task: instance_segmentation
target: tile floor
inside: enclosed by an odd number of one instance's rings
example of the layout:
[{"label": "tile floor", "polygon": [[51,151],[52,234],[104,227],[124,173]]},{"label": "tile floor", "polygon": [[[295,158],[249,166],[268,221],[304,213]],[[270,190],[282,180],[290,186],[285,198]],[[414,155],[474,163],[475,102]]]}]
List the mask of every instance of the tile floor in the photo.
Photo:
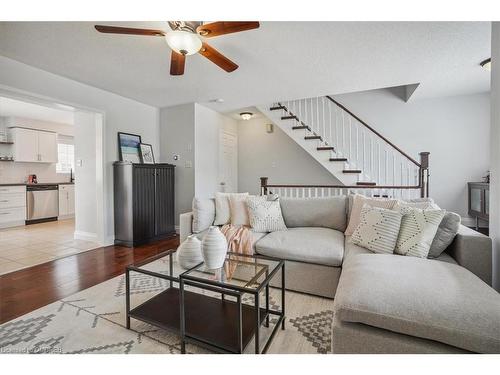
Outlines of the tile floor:
[{"label": "tile floor", "polygon": [[98,243],[73,239],[74,225],[74,220],[63,220],[53,222],[43,223],[20,227],[4,229],[0,229],[0,275],[31,266],[85,251],[99,247]]}]

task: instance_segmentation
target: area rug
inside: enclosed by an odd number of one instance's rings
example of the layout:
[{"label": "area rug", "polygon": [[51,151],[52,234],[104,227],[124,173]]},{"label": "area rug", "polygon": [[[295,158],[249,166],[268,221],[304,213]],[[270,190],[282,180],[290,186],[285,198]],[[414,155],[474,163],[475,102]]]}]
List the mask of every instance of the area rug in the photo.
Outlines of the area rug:
[{"label": "area rug", "polygon": [[[180,339],[177,335],[138,320],[131,319],[131,329],[126,329],[125,308],[125,276],[121,275],[107,281],[41,308],[0,326],[0,353],[65,353],[69,354],[86,353],[111,353],[122,354],[129,353],[146,354],[151,353],[174,354],[180,353]],[[314,354],[331,352],[331,335],[333,314],[332,310],[333,300],[286,291],[286,329],[278,331],[267,353],[297,354],[301,353]],[[168,287],[167,281],[142,274],[131,273],[131,306],[134,307]],[[276,306],[281,302],[279,290],[271,289],[270,304]],[[187,345],[187,353],[211,353],[194,345]],[[161,259],[150,265],[151,269],[162,270],[164,266]],[[269,328],[261,328],[262,341],[267,338],[273,325]],[[255,345],[251,341],[244,353],[252,353]],[[244,297],[243,302],[251,303],[251,297]]]}]

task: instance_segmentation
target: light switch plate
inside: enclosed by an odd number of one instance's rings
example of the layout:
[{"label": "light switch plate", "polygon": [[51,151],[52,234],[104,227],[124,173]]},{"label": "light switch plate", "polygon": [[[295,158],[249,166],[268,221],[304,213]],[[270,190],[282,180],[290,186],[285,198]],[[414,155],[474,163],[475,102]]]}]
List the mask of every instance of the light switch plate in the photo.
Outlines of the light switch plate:
[{"label": "light switch plate", "polygon": [[76,166],[81,167],[82,167],[83,163],[83,160],[81,159],[77,159],[76,162]]},{"label": "light switch plate", "polygon": [[185,168],[192,168],[192,161],[186,161],[185,164]]}]

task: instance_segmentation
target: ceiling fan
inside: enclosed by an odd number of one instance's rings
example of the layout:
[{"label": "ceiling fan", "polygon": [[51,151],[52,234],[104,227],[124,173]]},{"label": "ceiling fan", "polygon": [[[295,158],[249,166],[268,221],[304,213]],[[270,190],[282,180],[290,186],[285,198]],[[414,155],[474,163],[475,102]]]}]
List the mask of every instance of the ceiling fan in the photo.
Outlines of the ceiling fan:
[{"label": "ceiling fan", "polygon": [[172,50],[171,56],[170,75],[183,75],[184,73],[186,55],[190,55],[199,53],[220,67],[227,72],[231,72],[237,69],[238,65],[223,55],[203,40],[207,38],[259,28],[259,22],[234,22],[222,21],[204,24],[205,23],[194,21],[169,21],[168,23],[172,31],[166,32],[162,30],[131,28],[99,25],[95,25],[95,29],[102,33],[121,34],[164,37],[168,45]]}]

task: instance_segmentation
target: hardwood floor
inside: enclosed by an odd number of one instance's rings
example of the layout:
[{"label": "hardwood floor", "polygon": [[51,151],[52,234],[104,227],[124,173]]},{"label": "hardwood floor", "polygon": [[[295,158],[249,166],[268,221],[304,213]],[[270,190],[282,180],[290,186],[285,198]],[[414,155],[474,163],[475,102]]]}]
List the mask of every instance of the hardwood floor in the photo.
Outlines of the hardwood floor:
[{"label": "hardwood floor", "polygon": [[166,250],[176,248],[179,242],[177,237],[134,248],[115,246],[103,247],[49,262],[0,276],[0,324],[10,320],[87,288],[112,278],[123,273],[127,265],[137,262]]}]

